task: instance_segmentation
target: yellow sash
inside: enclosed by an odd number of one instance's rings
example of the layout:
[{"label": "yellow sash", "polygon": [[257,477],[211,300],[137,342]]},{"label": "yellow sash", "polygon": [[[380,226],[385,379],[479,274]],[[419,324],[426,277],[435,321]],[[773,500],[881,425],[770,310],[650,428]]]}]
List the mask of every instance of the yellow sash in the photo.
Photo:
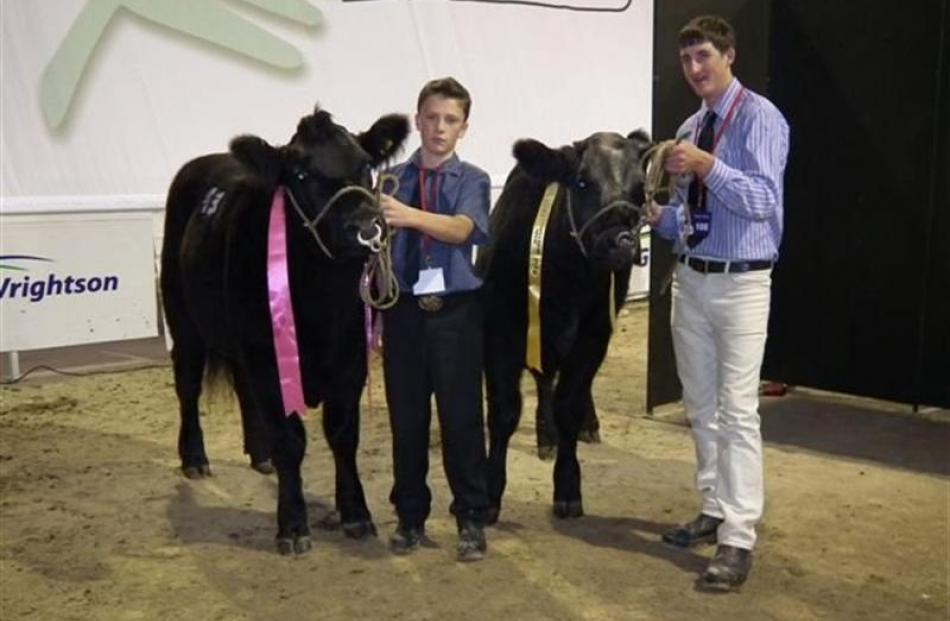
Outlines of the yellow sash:
[{"label": "yellow sash", "polygon": [[557,182],[552,182],[546,188],[537,213],[531,234],[528,267],[528,284],[527,293],[528,319],[526,365],[529,369],[541,372],[541,335],[540,306],[542,287],[541,283],[542,271],[542,258],[546,227],[559,186]]}]

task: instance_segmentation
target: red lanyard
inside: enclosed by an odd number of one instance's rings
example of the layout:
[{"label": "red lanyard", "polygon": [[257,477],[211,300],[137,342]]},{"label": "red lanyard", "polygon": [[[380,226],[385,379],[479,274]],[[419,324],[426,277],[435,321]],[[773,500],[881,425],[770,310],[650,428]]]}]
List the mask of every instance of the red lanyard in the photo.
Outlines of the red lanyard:
[{"label": "red lanyard", "polygon": [[[722,124],[714,136],[714,138],[710,153],[714,153],[717,145],[728,126],[730,125],[736,110],[744,95],[745,89],[746,88],[742,87],[732,103]],[[694,129],[694,144],[698,144],[699,127],[700,123],[697,123]]]},{"label": "red lanyard", "polygon": [[[434,200],[432,205],[429,205],[425,185],[426,168],[420,168],[419,177],[419,199],[420,207],[423,211],[428,212],[438,213],[438,204],[440,192],[441,179],[442,175],[438,168],[432,170],[435,175],[434,185]],[[423,235],[422,240],[423,249],[426,256],[427,264],[431,259],[429,253],[432,241],[431,237],[427,235]]]},{"label": "red lanyard", "polygon": [[[714,136],[713,143],[709,153],[715,153],[716,147],[722,136],[727,128],[731,123],[735,112],[744,95],[745,88],[741,87],[739,92],[736,96],[729,108],[721,126]],[[706,193],[703,181],[698,178],[699,188],[698,204],[697,209],[700,210],[704,209],[705,197]],[[698,144],[699,127],[700,123],[697,123],[694,129],[694,144]]]}]

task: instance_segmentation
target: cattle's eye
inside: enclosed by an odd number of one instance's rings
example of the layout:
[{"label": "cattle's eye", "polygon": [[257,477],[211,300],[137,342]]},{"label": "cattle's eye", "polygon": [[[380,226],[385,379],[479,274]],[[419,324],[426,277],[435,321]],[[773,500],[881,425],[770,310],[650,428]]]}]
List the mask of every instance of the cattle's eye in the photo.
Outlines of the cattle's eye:
[{"label": "cattle's eye", "polygon": [[298,180],[302,181],[307,178],[308,174],[306,171],[302,170],[298,170],[297,172],[296,170],[296,176]]},{"label": "cattle's eye", "polygon": [[590,184],[587,180],[582,178],[578,178],[575,182],[575,188],[579,190],[586,190]]}]

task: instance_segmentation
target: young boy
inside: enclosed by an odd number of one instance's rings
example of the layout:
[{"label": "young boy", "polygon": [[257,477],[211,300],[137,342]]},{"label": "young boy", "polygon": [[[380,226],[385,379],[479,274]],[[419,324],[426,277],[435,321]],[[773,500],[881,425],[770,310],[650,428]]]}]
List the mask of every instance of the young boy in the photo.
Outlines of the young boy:
[{"label": "young boy", "polygon": [[467,130],[471,99],[467,90],[451,77],[429,81],[419,94],[415,124],[421,135],[421,147],[393,171],[400,181],[396,196],[381,198],[386,222],[395,229],[392,248],[393,264],[401,290],[397,304],[383,313],[384,371],[393,440],[394,482],[390,497],[400,520],[389,544],[394,553],[405,554],[417,549],[424,536],[424,524],[430,512],[431,494],[426,482],[431,414],[430,399],[434,392],[441,429],[444,468],[454,498],[450,508],[459,528],[458,559],[464,561],[481,560],[487,548],[482,524],[489,504],[486,490],[482,395],[482,309],[478,291],[482,284],[472,270],[472,246],[487,242],[490,184],[488,174],[473,165],[460,161],[454,149]]}]

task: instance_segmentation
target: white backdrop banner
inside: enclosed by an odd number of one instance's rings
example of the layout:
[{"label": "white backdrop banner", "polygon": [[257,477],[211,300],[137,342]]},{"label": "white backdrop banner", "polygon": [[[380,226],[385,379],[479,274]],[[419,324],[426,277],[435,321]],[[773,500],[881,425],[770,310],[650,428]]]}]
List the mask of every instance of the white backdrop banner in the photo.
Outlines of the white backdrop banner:
[{"label": "white backdrop banner", "polygon": [[[233,136],[251,132],[276,145],[288,142],[300,117],[310,113],[317,102],[353,131],[364,130],[383,113],[414,113],[419,89],[427,80],[452,74],[472,92],[473,102],[469,128],[459,155],[491,173],[495,196],[513,164],[510,148],[516,139],[528,136],[559,147],[598,131],[628,132],[651,125],[653,0],[561,0],[555,3],[435,0],[0,0],[0,89],[0,214],[4,214],[2,255],[34,257],[3,270],[2,350],[25,349],[155,334],[154,275],[149,213],[142,211],[139,223],[128,210],[160,209],[173,175],[185,162],[201,154],[224,151]],[[64,229],[63,213],[97,213]],[[401,158],[419,145],[414,133]],[[17,219],[25,216],[47,218],[44,224]]]},{"label": "white backdrop banner", "polygon": [[[0,50],[2,78],[2,196],[7,207],[27,196],[34,206],[44,196],[163,196],[177,168],[196,155],[225,150],[230,139],[240,133],[254,133],[277,145],[289,141],[298,120],[318,102],[353,131],[365,129],[384,112],[414,113],[418,91],[426,80],[452,74],[473,93],[470,128],[459,155],[487,170],[500,185],[513,164],[510,149],[516,138],[533,137],[558,147],[603,129],[625,133],[651,124],[653,0],[566,0],[571,10],[493,2],[437,0],[364,0],[359,2],[286,0],[237,0],[2,0]],[[289,19],[261,9],[311,8]],[[69,99],[59,125],[43,115]],[[415,134],[404,155],[419,143]]]},{"label": "white backdrop banner", "polygon": [[105,215],[0,216],[0,351],[13,351],[155,336],[157,332],[155,278],[152,262],[152,215],[147,213],[126,214],[110,213]]}]

